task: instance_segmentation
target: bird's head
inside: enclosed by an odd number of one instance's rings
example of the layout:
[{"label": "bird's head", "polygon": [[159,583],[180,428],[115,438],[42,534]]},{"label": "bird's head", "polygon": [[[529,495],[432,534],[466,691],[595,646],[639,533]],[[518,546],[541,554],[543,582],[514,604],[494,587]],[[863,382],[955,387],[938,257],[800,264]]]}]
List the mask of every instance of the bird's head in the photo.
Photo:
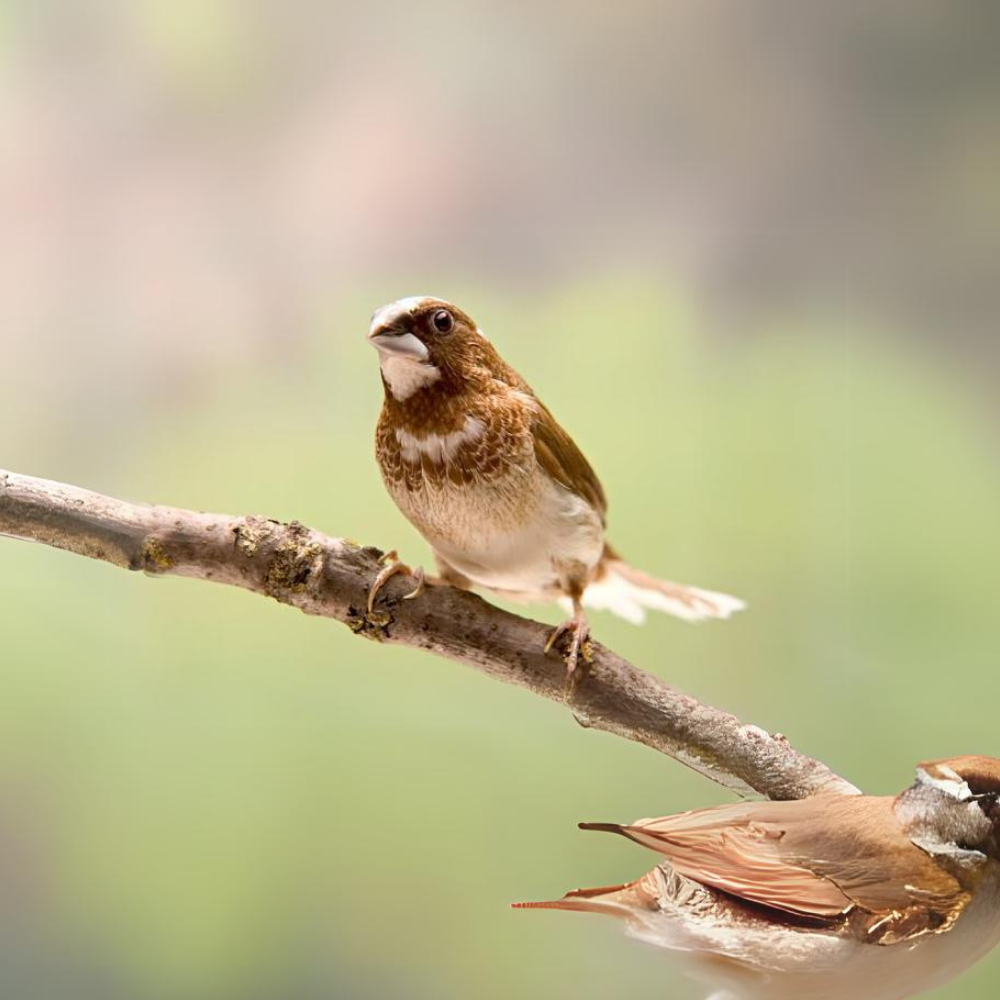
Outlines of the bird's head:
[{"label": "bird's head", "polygon": [[959,855],[977,853],[1000,861],[1000,759],[982,756],[960,756],[921,764],[917,770],[917,780],[898,800],[897,810],[912,841],[931,853]]},{"label": "bird's head", "polygon": [[489,368],[497,356],[469,316],[451,303],[434,297],[416,296],[385,304],[373,314],[367,339],[379,351],[381,368],[387,391],[398,401],[402,402],[417,393],[437,385],[446,391],[455,391],[466,381]]}]

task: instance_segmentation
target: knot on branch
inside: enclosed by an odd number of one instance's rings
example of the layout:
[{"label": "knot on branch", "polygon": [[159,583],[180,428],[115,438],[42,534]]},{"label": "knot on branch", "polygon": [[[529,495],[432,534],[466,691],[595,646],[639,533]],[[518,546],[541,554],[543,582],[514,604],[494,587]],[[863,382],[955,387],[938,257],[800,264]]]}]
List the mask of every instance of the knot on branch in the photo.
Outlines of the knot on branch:
[{"label": "knot on branch", "polygon": [[249,560],[259,560],[264,592],[279,600],[287,600],[289,595],[304,593],[312,584],[321,579],[323,571],[324,549],[311,530],[297,521],[284,523],[256,516],[249,516],[233,528],[236,548]]}]

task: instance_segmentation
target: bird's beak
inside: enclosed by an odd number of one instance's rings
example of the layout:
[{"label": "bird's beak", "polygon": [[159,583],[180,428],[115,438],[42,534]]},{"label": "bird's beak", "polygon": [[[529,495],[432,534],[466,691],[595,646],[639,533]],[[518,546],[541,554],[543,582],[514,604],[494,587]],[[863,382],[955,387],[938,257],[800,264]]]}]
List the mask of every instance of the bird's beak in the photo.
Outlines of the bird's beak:
[{"label": "bird's beak", "polygon": [[369,333],[368,340],[382,355],[399,357],[422,362],[427,361],[429,356],[428,350],[424,343],[412,333],[397,327],[378,327]]}]

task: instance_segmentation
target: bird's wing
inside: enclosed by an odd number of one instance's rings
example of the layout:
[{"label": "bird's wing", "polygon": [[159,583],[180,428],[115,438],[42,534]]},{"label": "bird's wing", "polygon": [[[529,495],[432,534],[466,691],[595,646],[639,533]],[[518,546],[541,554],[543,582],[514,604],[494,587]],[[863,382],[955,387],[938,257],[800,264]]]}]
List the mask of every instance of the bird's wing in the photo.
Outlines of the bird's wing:
[{"label": "bird's wing", "polygon": [[780,848],[783,830],[751,821],[752,807],[736,806],[637,822],[620,828],[619,832],[633,840],[662,854],[678,872],[698,882],[724,891],[747,901],[797,915],[831,920],[842,917],[852,906],[852,900],[832,881],[816,873],[803,864],[784,857]]},{"label": "bird's wing", "polygon": [[693,880],[762,906],[826,922],[836,922],[856,907],[873,915],[872,925],[894,930],[893,940],[950,925],[970,898],[954,878],[902,834],[892,811],[892,799],[830,795],[794,802],[740,804],[645,821],[618,828],[618,832],[662,854],[677,871]]},{"label": "bird's wing", "polygon": [[603,523],[606,515],[607,503],[603,488],[596,474],[587,460],[570,436],[558,423],[547,408],[535,398],[535,412],[532,430],[536,460],[551,478],[587,501],[599,514]]}]

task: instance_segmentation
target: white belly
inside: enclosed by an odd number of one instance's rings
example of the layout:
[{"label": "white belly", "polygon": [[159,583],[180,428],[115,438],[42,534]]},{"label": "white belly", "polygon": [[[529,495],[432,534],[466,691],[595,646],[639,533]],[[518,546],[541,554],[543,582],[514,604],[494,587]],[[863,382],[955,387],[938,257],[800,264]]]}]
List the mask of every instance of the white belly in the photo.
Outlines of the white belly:
[{"label": "white belly", "polygon": [[632,927],[632,933],[658,944],[684,948],[691,960],[690,971],[713,990],[713,1000],[902,1000],[942,986],[988,953],[1000,940],[1000,888],[986,885],[948,933],[927,935],[893,945],[866,944],[834,934],[775,928],[752,930],[720,926],[696,928],[688,925],[677,941],[665,942],[662,927]]},{"label": "white belly", "polygon": [[584,500],[555,483],[537,467],[529,470],[515,469],[505,478],[460,488],[425,481],[418,491],[409,491],[401,485],[390,489],[398,505],[443,559],[477,585],[529,599],[551,597],[558,592],[559,567],[578,562],[589,570],[597,565],[603,550],[603,528],[598,513]]}]

